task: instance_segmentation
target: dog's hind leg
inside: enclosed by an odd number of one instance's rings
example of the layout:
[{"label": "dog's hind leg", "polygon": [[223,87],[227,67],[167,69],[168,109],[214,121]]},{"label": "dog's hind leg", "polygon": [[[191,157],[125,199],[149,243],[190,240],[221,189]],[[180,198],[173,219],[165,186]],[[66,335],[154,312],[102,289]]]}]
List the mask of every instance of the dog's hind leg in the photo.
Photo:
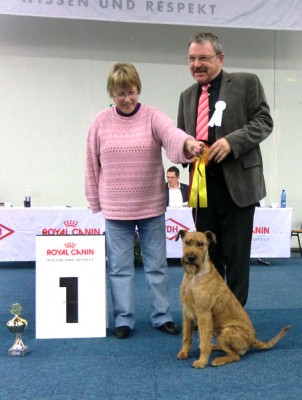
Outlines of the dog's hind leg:
[{"label": "dog's hind leg", "polygon": [[222,344],[222,345],[218,346],[217,350],[220,350],[225,352],[226,354],[225,356],[217,357],[211,362],[211,365],[215,367],[218,366],[222,366],[229,363],[235,362],[240,360],[240,356],[237,351],[226,345]]},{"label": "dog's hind leg", "polygon": [[213,366],[222,366],[229,363],[239,361],[241,355],[245,354],[249,347],[247,340],[242,331],[237,331],[233,329],[227,328],[222,331],[220,336],[218,338],[218,343],[216,346],[216,350],[221,350],[227,354],[224,356],[218,357],[213,360],[211,364]]},{"label": "dog's hind leg", "polygon": [[229,349],[226,356],[223,356],[215,358],[212,362],[211,365],[215,367],[218,366],[222,366],[229,363],[235,362],[240,360],[240,358],[239,354],[234,351],[230,349]]}]

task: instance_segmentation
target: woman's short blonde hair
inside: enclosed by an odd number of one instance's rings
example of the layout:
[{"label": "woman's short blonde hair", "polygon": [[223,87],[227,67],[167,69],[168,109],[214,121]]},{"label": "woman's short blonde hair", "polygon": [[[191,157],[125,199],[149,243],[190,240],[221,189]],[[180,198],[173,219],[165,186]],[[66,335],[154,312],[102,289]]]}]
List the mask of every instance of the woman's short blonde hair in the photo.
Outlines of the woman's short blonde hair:
[{"label": "woman's short blonde hair", "polygon": [[141,82],[137,71],[133,64],[129,63],[115,63],[112,67],[107,80],[107,91],[111,98],[114,92],[118,90],[131,90],[135,85],[139,95],[141,92]]}]

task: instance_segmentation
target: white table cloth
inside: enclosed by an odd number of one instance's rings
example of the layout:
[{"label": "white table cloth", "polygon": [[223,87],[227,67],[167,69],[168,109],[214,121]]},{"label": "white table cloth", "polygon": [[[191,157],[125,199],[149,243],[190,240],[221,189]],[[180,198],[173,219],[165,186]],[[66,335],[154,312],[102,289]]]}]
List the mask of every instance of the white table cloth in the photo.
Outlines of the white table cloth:
[{"label": "white table cloth", "polygon": [[[87,208],[58,208],[54,207],[20,208],[13,208],[0,207],[0,261],[34,261],[36,257],[35,240],[36,235],[73,235],[102,234],[105,230],[105,224],[102,213],[94,214]],[[251,257],[258,258],[290,257],[290,252],[292,217],[292,208],[257,208],[255,213]],[[166,242],[168,258],[181,258],[181,240],[175,241],[176,234],[180,229],[195,230],[191,208],[168,208],[166,214]]]}]

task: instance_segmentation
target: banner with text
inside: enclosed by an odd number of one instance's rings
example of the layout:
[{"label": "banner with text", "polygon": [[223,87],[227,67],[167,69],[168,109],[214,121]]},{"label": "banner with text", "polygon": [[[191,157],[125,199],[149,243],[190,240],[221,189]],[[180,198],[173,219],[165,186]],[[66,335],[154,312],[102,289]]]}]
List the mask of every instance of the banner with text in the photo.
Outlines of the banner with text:
[{"label": "banner with text", "polygon": [[188,1],[180,0],[170,1],[148,0],[2,0],[0,6],[0,14],[79,19],[143,23],[170,24],[197,26],[209,26],[282,30],[302,30],[302,4],[300,0],[254,0],[249,2],[240,0],[214,0]]}]

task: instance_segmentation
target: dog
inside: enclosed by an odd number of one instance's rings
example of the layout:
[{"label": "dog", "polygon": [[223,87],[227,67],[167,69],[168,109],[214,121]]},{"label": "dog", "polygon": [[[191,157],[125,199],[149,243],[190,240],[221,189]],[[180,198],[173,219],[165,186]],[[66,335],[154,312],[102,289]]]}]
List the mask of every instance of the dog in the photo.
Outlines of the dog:
[{"label": "dog", "polygon": [[[183,255],[181,259],[184,270],[184,274],[180,290],[181,301],[183,310],[183,336],[182,347],[176,358],[183,360],[188,359],[191,348],[194,325],[197,324],[200,340],[200,355],[198,360],[194,361],[192,368],[206,368],[212,350],[219,350],[227,354],[216,358],[211,362],[211,366],[220,366],[240,360],[240,357],[253,348],[261,350],[272,348],[286,333],[290,329],[290,325],[285,326],[276,337],[267,342],[260,341],[257,337],[250,318],[235,296],[231,291],[210,260],[208,253],[208,247],[211,242],[216,242],[216,236],[211,232],[190,232],[180,229],[175,240],[182,238]],[[217,338],[217,344],[212,343],[213,338]]]}]

